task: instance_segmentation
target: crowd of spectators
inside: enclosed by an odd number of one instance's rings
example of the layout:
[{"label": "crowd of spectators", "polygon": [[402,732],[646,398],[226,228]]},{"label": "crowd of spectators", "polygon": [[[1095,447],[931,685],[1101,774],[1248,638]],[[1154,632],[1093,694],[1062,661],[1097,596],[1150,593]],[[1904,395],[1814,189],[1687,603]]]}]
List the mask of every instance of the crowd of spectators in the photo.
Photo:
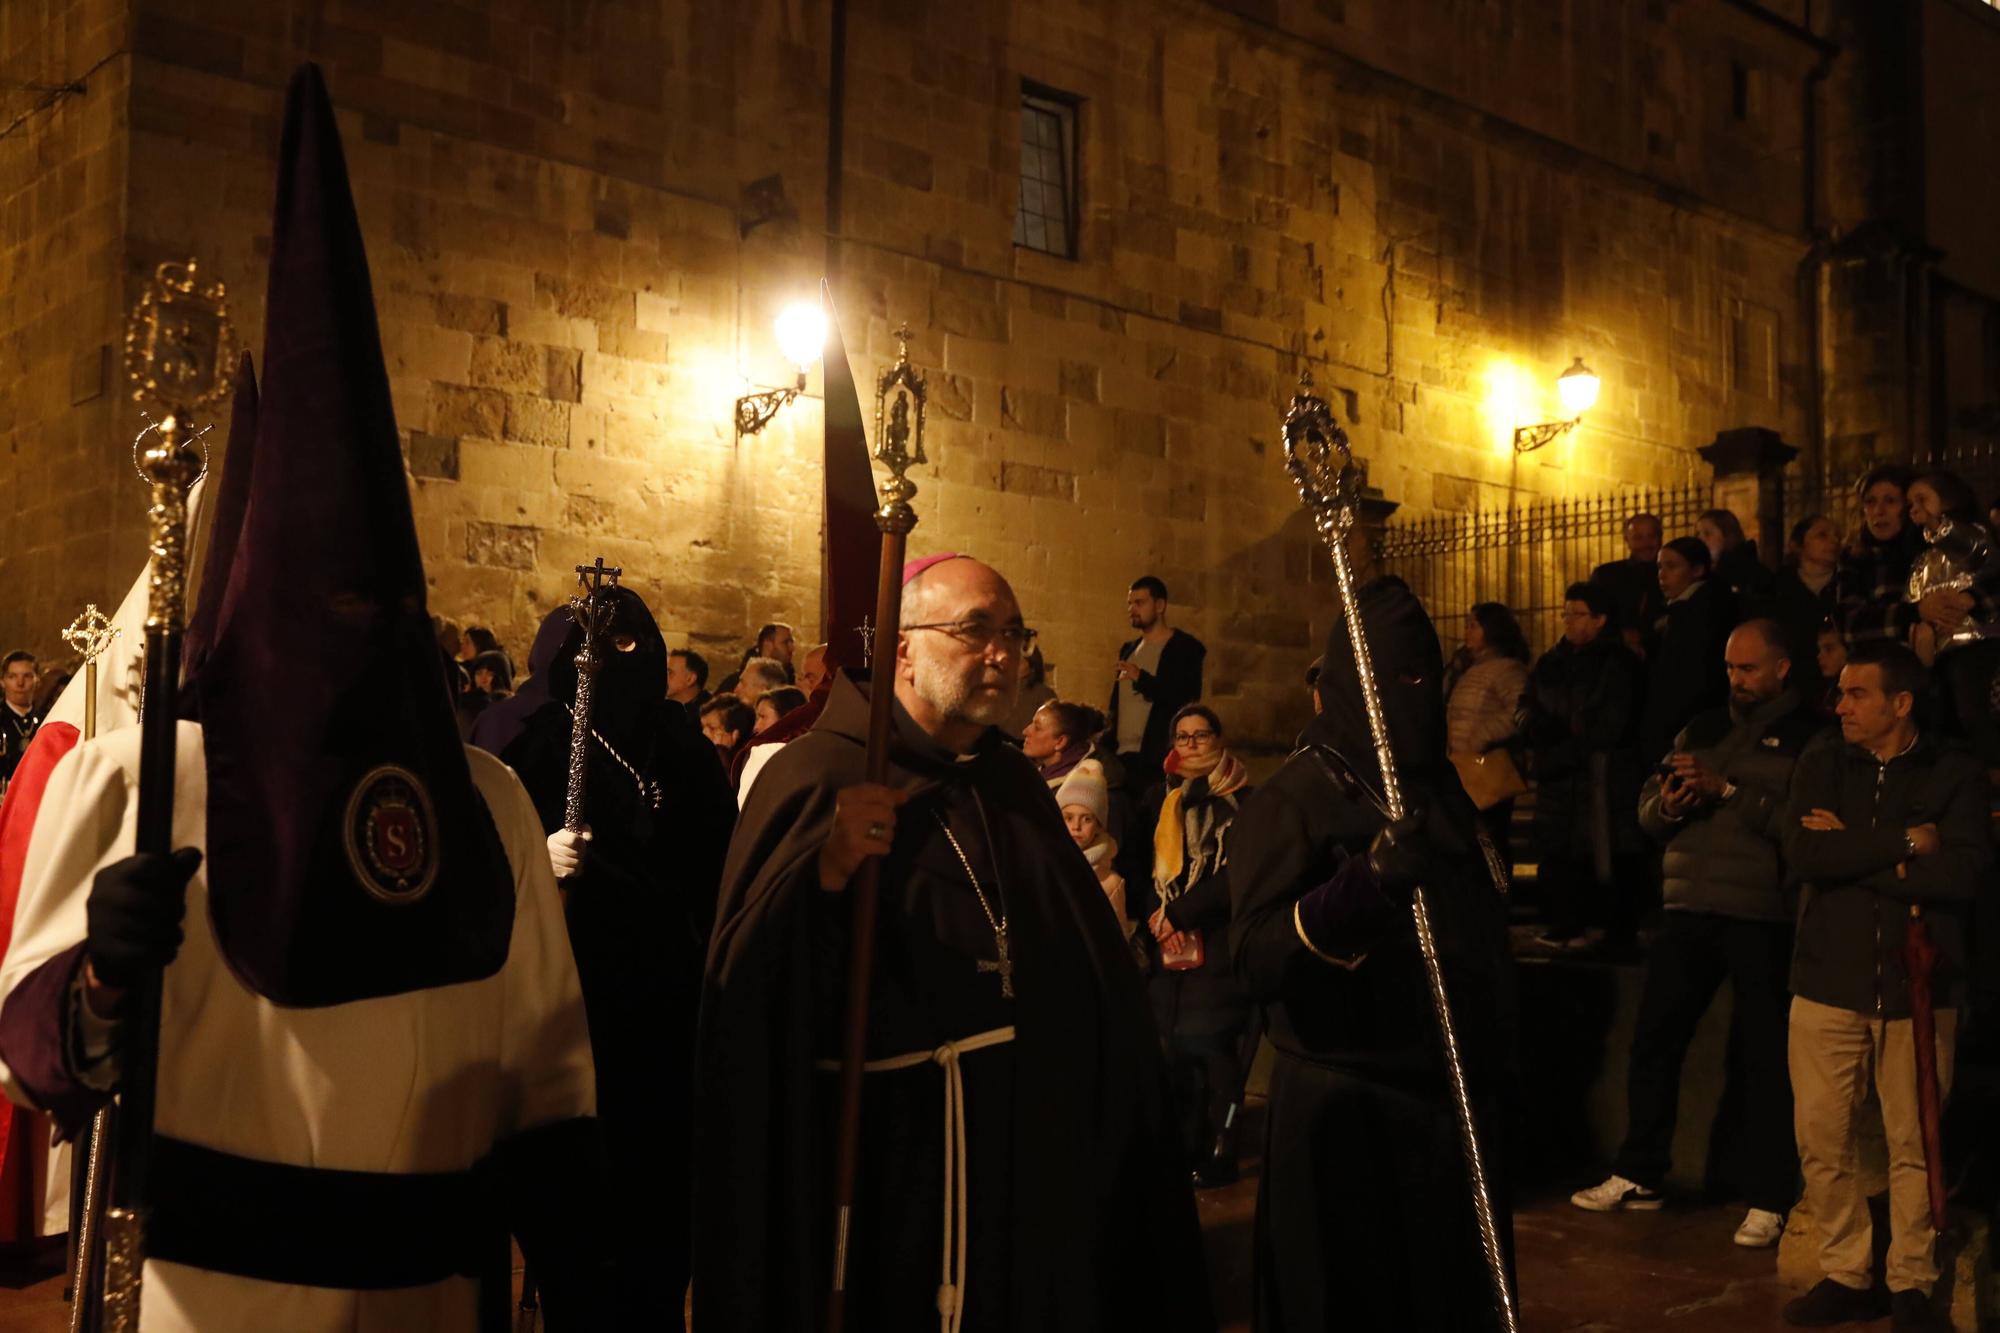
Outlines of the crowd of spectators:
[{"label": "crowd of spectators", "polygon": [[[1510,675],[1493,645],[1513,619],[1491,603],[1474,609],[1450,681],[1454,758],[1479,804],[1500,810],[1532,782],[1534,890],[1547,923],[1532,944],[1554,955],[1645,959],[1645,973],[1628,1063],[1626,1134],[1607,1179],[1572,1196],[1577,1207],[1606,1212],[1662,1207],[1686,1058],[1698,1024],[1725,979],[1732,989],[1730,1052],[1745,1215],[1734,1241],[1749,1248],[1775,1244],[1802,1196],[1823,1280],[1786,1308],[1788,1322],[1809,1327],[1891,1316],[1897,1329],[1946,1328],[1930,1297],[1939,1276],[1931,1172],[1944,1173],[1937,1117],[1923,1103],[1944,1104],[1965,1061],[1993,1065],[2000,987],[1989,773],[2000,766],[2000,563],[1969,486],[1951,474],[1883,465],[1860,479],[1861,523],[1847,541],[1822,514],[1797,521],[1779,569],[1766,569],[1733,514],[1703,513],[1693,534],[1667,539],[1651,514],[1627,521],[1628,554],[1565,590],[1561,639],[1537,659],[1509,708]],[[1887,1163],[1887,1257],[1873,1268],[1862,1143],[1879,1138]],[[1473,769],[1499,753],[1520,771],[1504,782]]]}]

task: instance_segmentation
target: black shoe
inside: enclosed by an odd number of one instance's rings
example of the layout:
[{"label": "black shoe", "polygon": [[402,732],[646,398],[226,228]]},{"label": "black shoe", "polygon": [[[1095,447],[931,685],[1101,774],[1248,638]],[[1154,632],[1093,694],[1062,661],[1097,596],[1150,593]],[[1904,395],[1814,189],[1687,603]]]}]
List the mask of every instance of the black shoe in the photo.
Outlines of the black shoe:
[{"label": "black shoe", "polygon": [[1929,1295],[1915,1290],[1892,1291],[1889,1298],[1893,1333],[1952,1333],[1950,1320],[1934,1313]]},{"label": "black shoe", "polygon": [[1829,1278],[1824,1278],[1804,1295],[1793,1300],[1784,1307],[1783,1316],[1786,1322],[1795,1326],[1826,1327],[1852,1322],[1876,1320],[1890,1314],[1890,1301],[1880,1288],[1857,1290]]}]

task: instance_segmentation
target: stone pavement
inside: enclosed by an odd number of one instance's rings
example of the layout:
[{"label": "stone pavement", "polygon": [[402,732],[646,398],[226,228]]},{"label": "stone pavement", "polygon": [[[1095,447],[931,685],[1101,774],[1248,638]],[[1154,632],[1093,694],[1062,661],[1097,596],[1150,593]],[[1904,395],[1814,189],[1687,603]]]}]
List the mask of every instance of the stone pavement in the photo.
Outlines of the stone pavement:
[{"label": "stone pavement", "polygon": [[[1571,1208],[1563,1197],[1551,1196],[1530,1202],[1516,1215],[1525,1328],[1535,1333],[1772,1333],[1784,1328],[1778,1313],[1789,1292],[1779,1283],[1773,1251],[1744,1251],[1729,1242],[1741,1214],[1733,1207],[1685,1207],[1654,1214],[1591,1215]],[[1247,1180],[1228,1189],[1202,1194],[1201,1209],[1225,1331],[1239,1333],[1248,1330],[1247,1286],[1255,1181]],[[59,1333],[68,1327],[59,1278],[10,1266],[0,1270],[0,1333]]]}]

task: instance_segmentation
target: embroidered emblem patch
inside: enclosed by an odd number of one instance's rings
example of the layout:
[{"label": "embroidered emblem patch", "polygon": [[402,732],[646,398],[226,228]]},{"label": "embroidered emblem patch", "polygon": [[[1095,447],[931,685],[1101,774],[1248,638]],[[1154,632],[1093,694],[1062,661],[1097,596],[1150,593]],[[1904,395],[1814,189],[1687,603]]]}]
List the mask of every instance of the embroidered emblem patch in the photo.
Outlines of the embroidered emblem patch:
[{"label": "embroidered emblem patch", "polygon": [[356,785],[347,803],[344,822],[344,838],[350,864],[363,889],[379,900],[396,906],[420,901],[432,887],[438,870],[436,820],[428,794],[414,772],[390,763],[369,771]]}]

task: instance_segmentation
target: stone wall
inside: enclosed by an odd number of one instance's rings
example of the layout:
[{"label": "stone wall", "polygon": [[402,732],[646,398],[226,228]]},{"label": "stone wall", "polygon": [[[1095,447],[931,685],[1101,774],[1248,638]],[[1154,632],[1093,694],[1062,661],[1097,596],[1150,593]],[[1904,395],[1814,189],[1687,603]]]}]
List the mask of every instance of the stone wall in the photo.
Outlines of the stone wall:
[{"label": "stone wall", "polygon": [[[1367,0],[1122,0],[1086,6],[1047,0],[850,0],[844,186],[835,298],[863,386],[894,352],[891,327],[907,318],[933,386],[932,466],[920,476],[918,549],[971,549],[1012,575],[1067,695],[1104,695],[1130,578],[1152,571],[1173,588],[1176,620],[1211,643],[1209,691],[1241,734],[1280,742],[1303,720],[1298,676],[1327,624],[1330,592],[1280,465],[1275,428],[1303,360],[1341,411],[1374,482],[1409,512],[1687,479],[1698,447],[1729,426],[1805,427],[1796,268],[1804,249],[1796,136],[1809,50],[1785,30],[1722,3],[1476,7]],[[346,0],[300,9],[240,0],[133,0],[130,94],[104,100],[131,163],[128,207],[100,244],[93,282],[192,252],[230,281],[247,345],[257,349],[281,86],[297,59],[320,60],[341,113],[437,611],[491,624],[517,648],[591,556],[623,564],[672,636],[724,658],[765,618],[817,628],[820,379],[762,435],[737,442],[730,407],[740,393],[786,381],[769,320],[831,268],[826,251],[827,0],[603,0],[567,5]],[[0,559],[16,598],[0,609],[0,637],[38,639],[79,601],[121,590],[137,566],[138,499],[102,483],[49,496]],[[1059,260],[1011,244],[1023,79],[1079,97],[1080,258]],[[79,409],[11,423],[15,488],[32,486],[22,449],[71,475],[122,448],[105,407]],[[1578,355],[1604,378],[1600,407],[1567,439],[1516,462],[1509,429],[1555,413],[1554,376]],[[65,369],[111,341],[102,291],[92,317],[41,327],[38,356]],[[64,541],[91,543],[98,588],[45,568]],[[47,127],[34,131],[33,162],[54,152]]]},{"label": "stone wall", "polygon": [[4,554],[0,556],[0,652],[21,647],[50,658],[62,655],[58,632],[91,600],[112,610],[137,572],[146,492],[130,462],[130,445],[143,423],[123,400],[114,349],[121,316],[129,77],[123,5],[114,0],[10,0],[0,6],[0,491],[7,496]]}]

